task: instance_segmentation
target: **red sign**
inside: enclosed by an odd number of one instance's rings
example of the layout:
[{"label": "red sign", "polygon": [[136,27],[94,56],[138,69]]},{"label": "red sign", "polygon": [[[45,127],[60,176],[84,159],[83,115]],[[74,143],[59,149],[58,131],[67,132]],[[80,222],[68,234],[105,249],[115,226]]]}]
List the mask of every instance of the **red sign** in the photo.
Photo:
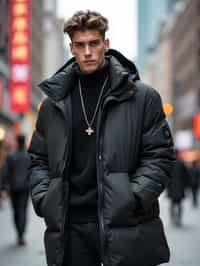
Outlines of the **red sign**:
[{"label": "red sign", "polygon": [[195,116],[194,114],[193,123],[193,130],[195,137],[200,138],[200,114],[196,114]]},{"label": "red sign", "polygon": [[29,111],[30,107],[30,98],[31,76],[30,68],[31,66],[31,0],[10,0],[10,30],[9,34],[10,52],[9,56],[10,62],[10,82],[9,86],[10,90],[10,103],[11,111],[18,113],[25,113]]}]

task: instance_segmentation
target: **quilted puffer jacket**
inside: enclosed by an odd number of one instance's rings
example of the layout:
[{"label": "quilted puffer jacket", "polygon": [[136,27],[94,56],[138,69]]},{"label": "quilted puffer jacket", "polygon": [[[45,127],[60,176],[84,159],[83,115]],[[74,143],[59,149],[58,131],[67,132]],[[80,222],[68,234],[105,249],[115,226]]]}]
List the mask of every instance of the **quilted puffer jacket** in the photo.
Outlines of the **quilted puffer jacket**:
[{"label": "quilted puffer jacket", "polygon": [[[161,99],[157,91],[141,82],[135,65],[115,50],[109,50],[106,55],[110,65],[110,88],[102,103],[98,116],[97,124],[96,157],[98,193],[98,213],[101,244],[102,260],[105,266],[153,266],[169,261],[169,251],[162,223],[159,214],[159,207],[158,198],[165,188],[169,180],[174,160],[173,142],[169,128],[163,112]],[[68,169],[71,154],[72,136],[72,118],[71,93],[76,82],[74,72],[75,59],[73,58],[49,79],[42,82],[39,86],[47,96],[39,112],[35,130],[33,134],[29,149],[31,157],[30,181],[31,195],[34,207],[37,214],[45,219],[47,228],[44,237],[48,266],[62,266],[64,251],[64,240],[63,235],[67,234],[66,230],[68,221],[67,212],[69,189],[69,180],[63,176],[64,169]]]}]

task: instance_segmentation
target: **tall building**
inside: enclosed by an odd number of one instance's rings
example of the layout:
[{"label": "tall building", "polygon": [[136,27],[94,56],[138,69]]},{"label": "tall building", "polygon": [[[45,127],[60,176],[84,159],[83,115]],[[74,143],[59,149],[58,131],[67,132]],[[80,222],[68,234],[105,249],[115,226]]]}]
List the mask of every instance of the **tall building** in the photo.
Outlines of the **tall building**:
[{"label": "tall building", "polygon": [[154,0],[138,0],[138,51],[137,64],[140,70],[143,70],[145,64],[147,60],[148,54],[154,47],[156,43],[160,26],[160,24],[165,17],[169,14],[172,9],[175,2],[178,2],[174,0],[162,0],[158,1]]},{"label": "tall building", "polygon": [[62,30],[63,26],[63,21],[57,18],[57,0],[32,0],[32,82],[31,95],[32,111],[25,118],[23,125],[24,131],[25,129],[30,136],[34,128],[36,115],[37,110],[41,102],[45,96],[43,94],[38,85],[42,80],[47,78],[53,74],[63,64],[64,60],[64,38]]},{"label": "tall building", "polygon": [[173,100],[172,95],[172,85],[173,81],[172,72],[172,41],[171,32],[173,27],[174,21],[174,17],[172,16],[167,19],[165,23],[163,23],[160,29],[159,36],[155,47],[148,56],[148,60],[144,67],[144,68],[141,74],[143,81],[150,85],[159,91],[163,102],[168,109],[166,110],[168,115],[167,117],[170,124],[172,130],[173,130],[172,109],[172,104]]},{"label": "tall building", "polygon": [[[172,50],[175,51],[172,58],[173,60],[173,78],[174,82],[173,85],[174,97],[175,117],[174,115],[175,123],[175,127],[177,132],[181,132],[187,130],[188,133],[189,131],[192,137],[193,133],[193,118],[196,113],[200,113],[200,44],[200,0],[188,0],[184,8],[177,18],[176,22],[173,29],[172,36]],[[200,148],[200,142],[195,142],[195,139],[193,135],[193,145],[197,146],[197,143]]]},{"label": "tall building", "polygon": [[54,73],[63,65],[65,57],[64,44],[64,39],[63,26],[64,22],[63,19],[57,18],[57,1],[55,0],[44,0],[44,10],[43,23],[44,39],[43,48],[44,46],[43,61],[43,77],[44,79],[49,77],[50,76]]}]

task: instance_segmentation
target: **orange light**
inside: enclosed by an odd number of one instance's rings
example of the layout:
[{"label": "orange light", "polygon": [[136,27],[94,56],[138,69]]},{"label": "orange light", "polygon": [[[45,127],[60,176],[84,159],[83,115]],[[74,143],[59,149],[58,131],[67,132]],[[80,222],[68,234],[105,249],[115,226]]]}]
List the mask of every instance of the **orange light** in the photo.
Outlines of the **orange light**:
[{"label": "orange light", "polygon": [[28,42],[28,34],[27,34],[24,32],[14,32],[12,40],[12,44],[15,45],[20,45],[24,44]]},{"label": "orange light", "polygon": [[13,22],[12,29],[18,31],[25,31],[28,27],[28,22],[27,17],[14,17]]},{"label": "orange light", "polygon": [[0,125],[0,141],[2,141],[4,139],[5,135],[5,130],[3,126],[4,125]]},{"label": "orange light", "polygon": [[15,16],[19,16],[27,14],[28,10],[28,7],[26,3],[14,3],[13,6],[13,13]]},{"label": "orange light", "polygon": [[15,47],[12,48],[11,53],[12,59],[16,60],[18,59],[23,60],[27,60],[28,56],[28,47],[24,45],[20,46],[19,46],[15,48]]},{"label": "orange light", "polygon": [[20,105],[26,103],[27,101],[26,88],[23,86],[16,86],[12,96],[13,98],[13,100],[15,103]]},{"label": "orange light", "polygon": [[15,3],[18,3],[25,2],[25,0],[14,0]]},{"label": "orange light", "polygon": [[200,114],[196,114],[195,116],[194,114],[193,123],[193,134],[194,132],[195,137],[200,138]]},{"label": "orange light", "polygon": [[21,126],[20,122],[16,121],[18,122],[14,122],[12,126],[12,129],[13,133],[17,134],[16,135],[20,133],[21,133]]},{"label": "orange light", "polygon": [[163,109],[166,116],[167,114],[167,116],[172,114],[173,112],[173,105],[169,103],[164,103],[163,105]]}]

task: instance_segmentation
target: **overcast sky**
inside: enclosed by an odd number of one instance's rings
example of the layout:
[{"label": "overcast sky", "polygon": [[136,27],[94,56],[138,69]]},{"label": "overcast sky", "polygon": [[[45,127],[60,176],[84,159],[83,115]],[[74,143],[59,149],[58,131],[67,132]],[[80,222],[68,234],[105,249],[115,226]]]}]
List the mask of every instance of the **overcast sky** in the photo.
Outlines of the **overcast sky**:
[{"label": "overcast sky", "polygon": [[110,29],[107,33],[107,37],[110,39],[110,43],[111,47],[117,49],[130,59],[134,59],[137,54],[137,16],[137,0],[125,0],[121,1],[111,0],[65,0],[58,0],[58,14],[66,19],[72,16],[75,11],[82,10],[86,10],[88,9],[98,11],[109,19],[109,25]]}]

